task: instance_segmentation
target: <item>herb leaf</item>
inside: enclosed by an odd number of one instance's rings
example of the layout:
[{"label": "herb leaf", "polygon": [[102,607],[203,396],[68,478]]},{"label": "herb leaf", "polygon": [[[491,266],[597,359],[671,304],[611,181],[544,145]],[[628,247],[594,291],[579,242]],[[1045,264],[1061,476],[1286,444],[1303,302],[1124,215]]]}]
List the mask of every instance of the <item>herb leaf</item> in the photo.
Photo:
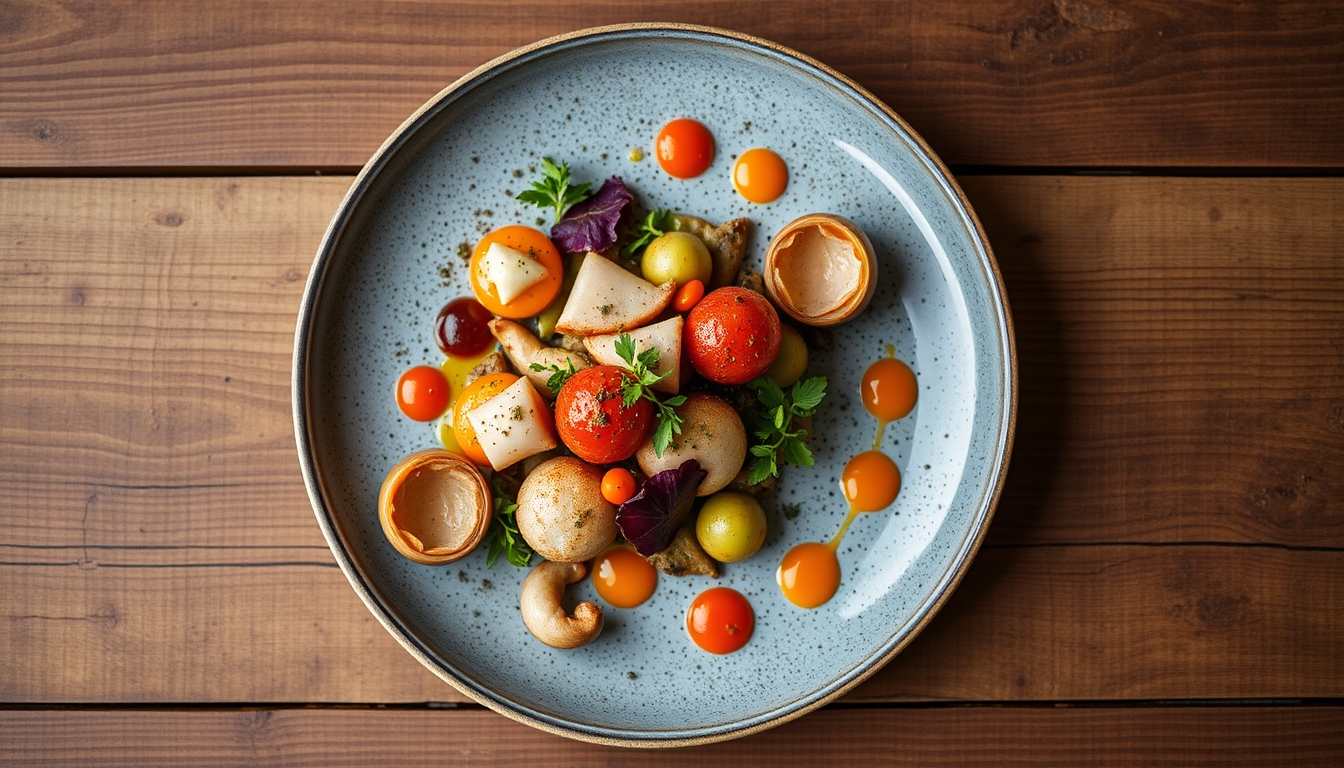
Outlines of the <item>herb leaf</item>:
[{"label": "herb leaf", "polygon": [[534,371],[543,371],[550,370],[552,373],[545,384],[552,394],[558,394],[560,389],[571,376],[577,373],[572,358],[566,358],[567,370],[553,364],[546,366],[534,362],[530,364],[529,368]]},{"label": "herb leaf", "polygon": [[573,185],[570,181],[570,175],[567,162],[558,166],[548,158],[542,158],[543,178],[539,181],[533,182],[531,188],[520,193],[516,199],[544,209],[555,208],[555,222],[559,223],[562,214],[572,205],[586,199],[591,195],[589,184]]},{"label": "herb leaf", "polygon": [[806,430],[793,428],[794,419],[811,417],[824,398],[827,382],[826,377],[814,377],[795,383],[787,394],[771,378],[759,377],[747,385],[756,391],[758,404],[749,413],[754,435],[759,441],[748,449],[755,458],[750,467],[748,482],[755,485],[770,477],[777,477],[779,459],[800,466],[813,466],[814,460],[806,441]]},{"label": "herb leaf", "polygon": [[657,423],[652,440],[656,456],[660,457],[670,445],[675,435],[679,435],[684,418],[675,412],[674,408],[685,403],[686,397],[678,395],[661,401],[651,388],[666,377],[667,373],[660,375],[653,373],[660,359],[660,350],[652,347],[637,354],[635,343],[629,334],[621,334],[614,343],[616,353],[634,375],[634,380],[627,380],[622,389],[623,407],[629,407],[642,397],[653,403],[656,409],[655,416]]},{"label": "herb leaf", "polygon": [[518,528],[515,515],[518,505],[505,493],[500,485],[498,478],[494,478],[491,483],[492,493],[493,513],[489,531],[491,538],[487,555],[486,568],[492,567],[502,552],[510,564],[520,568],[528,566],[533,555],[533,551],[523,538]]},{"label": "herb leaf", "polygon": [[637,226],[635,234],[637,238],[622,248],[622,254],[627,257],[631,257],[648,245],[652,240],[663,235],[670,227],[671,211],[655,210],[648,213],[644,220]]}]

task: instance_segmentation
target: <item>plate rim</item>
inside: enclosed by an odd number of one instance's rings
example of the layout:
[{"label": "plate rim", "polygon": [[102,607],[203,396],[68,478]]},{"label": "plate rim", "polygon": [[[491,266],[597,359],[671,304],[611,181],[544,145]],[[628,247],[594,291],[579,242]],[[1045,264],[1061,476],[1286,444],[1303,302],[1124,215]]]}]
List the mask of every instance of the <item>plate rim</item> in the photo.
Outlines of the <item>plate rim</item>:
[{"label": "plate rim", "polygon": [[[291,398],[296,446],[307,494],[327,545],[350,585],[381,625],[418,661],[465,696],[511,719],[556,735],[602,745],[640,748],[694,746],[742,737],[792,721],[838,699],[875,674],[921,633],[959,585],[984,540],[1002,494],[1014,442],[1018,394],[1017,356],[1012,316],[1000,270],[981,222],[945,164],[910,125],[870,91],[826,64],[778,43],[732,30],[683,23],[641,22],[592,27],[552,36],[515,49],[485,62],[451,83],[413,112],[385,139],[355,177],[328,224],[307,277],[297,318],[291,373]],[[392,151],[412,136],[419,122],[453,94],[487,79],[493,71],[519,58],[589,40],[632,38],[661,32],[767,53],[823,80],[892,121],[914,144],[918,159],[929,167],[970,230],[990,283],[992,303],[1002,319],[997,335],[1004,352],[1003,387],[1004,410],[996,435],[1003,448],[994,458],[989,487],[972,518],[979,521],[969,542],[964,541],[937,585],[937,597],[917,611],[905,636],[861,669],[846,671],[803,698],[816,697],[798,706],[798,698],[756,716],[727,724],[696,728],[684,735],[642,736],[630,729],[604,728],[553,717],[478,684],[439,663],[393,610],[378,598],[338,532],[318,475],[308,414],[308,376],[309,342],[317,301],[336,244],[350,223],[354,205],[368,192],[370,184],[386,164]]]}]

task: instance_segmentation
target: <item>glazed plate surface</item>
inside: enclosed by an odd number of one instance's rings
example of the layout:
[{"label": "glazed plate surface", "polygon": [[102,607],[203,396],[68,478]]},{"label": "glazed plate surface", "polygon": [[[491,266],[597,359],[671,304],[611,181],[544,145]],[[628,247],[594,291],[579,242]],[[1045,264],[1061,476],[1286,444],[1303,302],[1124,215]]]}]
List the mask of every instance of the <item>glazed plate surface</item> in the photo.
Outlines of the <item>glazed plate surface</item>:
[{"label": "glazed plate surface", "polygon": [[[845,79],[817,63],[759,40],[714,30],[666,25],[593,29],[523,48],[464,77],[411,117],[365,167],[333,220],[310,276],[295,338],[294,399],[298,448],[317,518],[346,576],[376,616],[419,660],[468,695],[515,719],[578,739],[633,745],[685,744],[731,738],[791,719],[839,696],[884,664],[923,627],[957,583],[982,539],[1002,484],[1012,434],[1015,381],[1011,327],[997,271],[975,218],[940,163],[898,118]],[[567,161],[577,181],[622,177],[646,208],[673,209],[718,222],[743,215],[753,221],[748,264],[759,268],[772,233],[802,213],[831,212],[850,218],[870,236],[880,258],[876,296],[859,320],[834,328],[834,351],[813,354],[809,374],[829,377],[829,394],[816,417],[815,468],[784,467],[775,500],[766,504],[770,530],[762,551],[746,562],[727,565],[718,583],[745,593],[758,615],[755,636],[743,650],[725,657],[703,653],[687,638],[683,616],[692,599],[715,581],[661,576],[654,598],[634,611],[605,607],[606,629],[596,641],[572,652],[549,649],[527,633],[516,606],[525,571],[500,561],[487,570],[484,546],[449,566],[418,566],[396,553],[380,531],[375,502],[383,476],[403,455],[439,444],[435,426],[408,421],[396,409],[392,385],[406,367],[443,361],[431,334],[435,314],[447,301],[470,293],[458,247],[505,223],[538,226],[538,211],[513,199],[538,173],[542,156]],[[812,612],[789,605],[775,584],[775,567],[790,546],[830,539],[847,513],[837,478],[849,456],[872,446],[876,425],[857,398],[861,372],[890,346],[919,376],[917,411],[886,429],[882,447],[903,472],[903,489],[890,509],[858,517],[839,548],[844,582],[833,601]],[[671,178],[653,160],[653,139],[664,122],[686,115],[708,125],[718,144],[708,172],[690,182]],[[791,178],[784,197],[764,207],[746,202],[729,181],[734,156],[757,145],[772,148],[787,161]],[[598,600],[588,580],[569,590],[573,599]]]}]

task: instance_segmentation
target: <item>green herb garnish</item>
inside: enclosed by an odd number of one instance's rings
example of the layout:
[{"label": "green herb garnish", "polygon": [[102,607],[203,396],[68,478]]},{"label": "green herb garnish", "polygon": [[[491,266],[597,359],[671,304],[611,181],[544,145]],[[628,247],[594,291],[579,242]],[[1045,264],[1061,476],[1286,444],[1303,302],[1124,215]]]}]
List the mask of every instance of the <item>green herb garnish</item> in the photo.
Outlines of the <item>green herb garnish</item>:
[{"label": "green herb garnish", "polygon": [[501,488],[498,478],[494,478],[491,483],[492,489],[493,513],[489,531],[492,536],[487,555],[487,568],[492,566],[502,552],[509,563],[517,567],[527,567],[534,553],[522,536],[518,528],[515,514],[518,506]]},{"label": "green herb garnish", "polygon": [[568,379],[578,371],[574,368],[573,358],[566,358],[567,370],[553,364],[546,366],[537,363],[531,363],[529,367],[531,370],[541,372],[549,370],[553,371],[545,384],[552,394],[557,394]]},{"label": "green herb garnish", "polygon": [[564,212],[573,205],[591,196],[590,184],[572,185],[567,162],[557,166],[548,158],[542,158],[543,179],[533,182],[531,188],[520,193],[515,199],[544,209],[551,208],[555,209],[555,223],[559,222]]},{"label": "green herb garnish", "polygon": [[633,256],[655,239],[665,234],[671,228],[671,211],[654,210],[650,212],[635,230],[636,239],[622,248],[622,254],[628,258]]},{"label": "green herb garnish", "polygon": [[668,374],[657,375],[652,372],[659,362],[660,351],[654,347],[636,354],[636,346],[629,334],[622,334],[615,342],[615,351],[635,377],[635,381],[628,380],[622,388],[623,407],[629,407],[642,398],[654,403],[657,423],[652,440],[656,456],[660,457],[671,443],[673,436],[681,434],[681,425],[685,420],[672,409],[686,403],[686,396],[678,395],[661,401],[650,387],[665,378]]},{"label": "green herb garnish", "polygon": [[749,471],[749,483],[755,485],[770,477],[778,477],[777,457],[795,465],[813,467],[813,456],[805,441],[806,433],[804,429],[793,429],[793,419],[811,417],[824,397],[827,381],[825,377],[814,377],[795,383],[787,395],[774,380],[766,377],[759,377],[746,385],[756,391],[758,403],[750,413],[755,436],[760,442],[749,448],[755,459]]}]

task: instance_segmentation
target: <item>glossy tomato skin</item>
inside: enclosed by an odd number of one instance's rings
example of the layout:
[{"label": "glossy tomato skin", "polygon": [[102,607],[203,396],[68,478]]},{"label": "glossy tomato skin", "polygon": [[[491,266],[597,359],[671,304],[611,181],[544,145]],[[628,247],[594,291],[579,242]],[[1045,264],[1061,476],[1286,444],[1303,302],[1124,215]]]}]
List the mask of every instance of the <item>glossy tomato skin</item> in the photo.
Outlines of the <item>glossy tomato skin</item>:
[{"label": "glossy tomato skin", "polygon": [[781,342],[781,329],[778,314],[765,297],[748,289],[730,286],[717,289],[706,295],[687,315],[684,334],[684,343],[691,363],[697,372],[709,380],[726,385],[739,385],[747,383],[768,369],[778,354]]},{"label": "glossy tomato skin", "polygon": [[407,417],[417,421],[427,422],[439,418],[447,409],[450,397],[450,387],[446,378],[438,368],[427,366],[416,366],[403,373],[398,380],[395,393],[398,405]]},{"label": "glossy tomato skin", "polygon": [[606,464],[621,461],[633,455],[647,438],[653,422],[653,405],[648,400],[640,399],[628,407],[624,406],[621,390],[627,380],[634,380],[631,373],[615,366],[598,366],[582,370],[569,378],[558,393],[555,404],[555,416],[557,431],[564,444],[579,457],[593,464]]}]

